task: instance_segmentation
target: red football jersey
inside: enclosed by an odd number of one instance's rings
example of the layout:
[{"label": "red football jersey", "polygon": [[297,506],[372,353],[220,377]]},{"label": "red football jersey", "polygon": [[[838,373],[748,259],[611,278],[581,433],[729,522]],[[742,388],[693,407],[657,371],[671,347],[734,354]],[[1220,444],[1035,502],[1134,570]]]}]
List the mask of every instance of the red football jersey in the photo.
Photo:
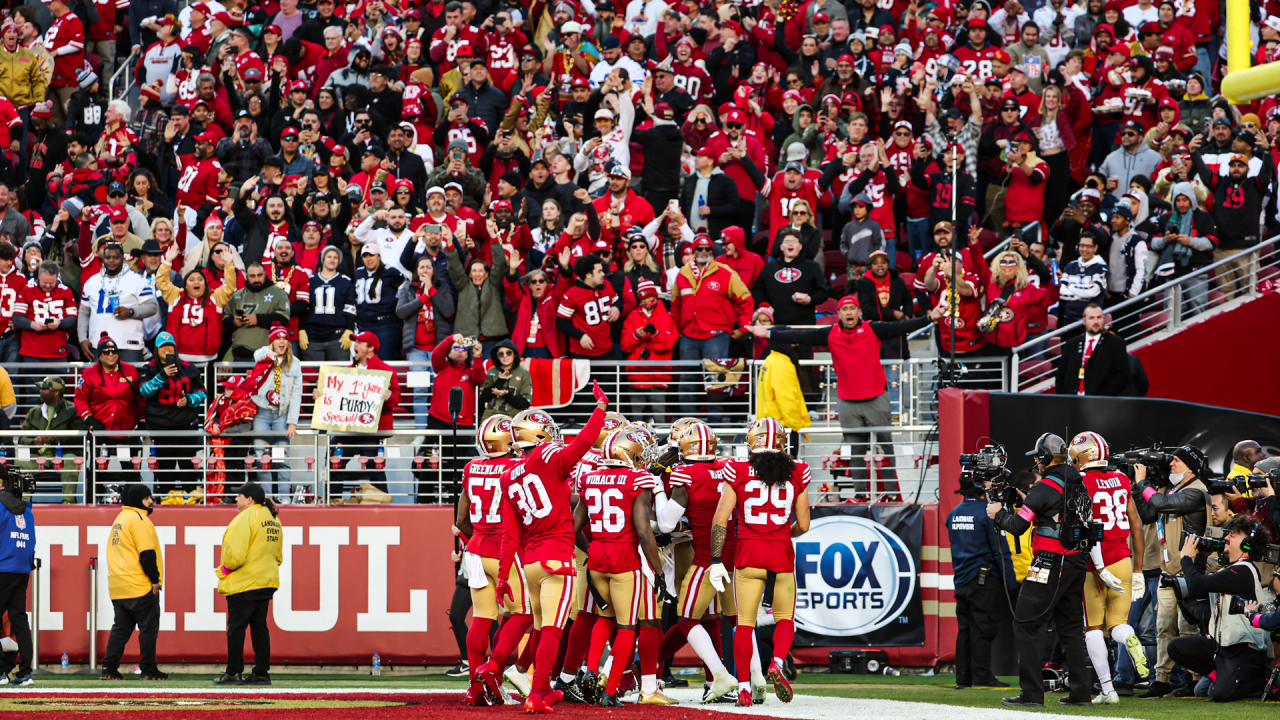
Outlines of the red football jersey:
[{"label": "red football jersey", "polygon": [[521,464],[514,467],[502,478],[503,495],[507,499],[505,513],[514,512],[523,534],[522,562],[526,564],[546,560],[556,560],[570,564],[575,563],[573,517],[570,499],[573,490],[570,476],[573,469],[591,447],[603,424],[604,412],[597,409],[579,435],[567,446],[549,441],[530,450]]},{"label": "red football jersey", "polygon": [[[43,326],[50,320],[60,321],[68,317],[75,317],[78,312],[75,294],[66,286],[60,283],[50,292],[45,292],[36,282],[24,287],[12,311],[26,317],[35,325]],[[65,359],[69,330],[29,330],[21,333],[20,354],[25,357],[48,359]]]},{"label": "red football jersey", "polygon": [[741,562],[737,566],[757,568],[778,572],[794,572],[794,547],[791,541],[791,529],[792,511],[796,497],[806,491],[811,478],[809,467],[805,462],[796,462],[792,476],[787,483],[772,487],[757,478],[754,470],[747,461],[734,459],[725,463],[724,480],[735,490],[737,501],[736,515]]},{"label": "red football jersey", "polygon": [[715,89],[711,76],[704,69],[691,62],[687,64],[673,62],[672,66],[674,86],[688,93],[697,103],[714,105]]},{"label": "red football jersey", "polygon": [[181,358],[217,356],[222,337],[223,310],[210,297],[194,298],[184,293],[168,311],[166,328],[175,338],[179,355]]},{"label": "red football jersey", "polygon": [[57,87],[78,87],[77,74],[82,68],[84,63],[84,49],[85,37],[83,24],[75,13],[68,13],[53,20],[43,40],[43,46],[54,58],[54,71],[50,85]]},{"label": "red football jersey", "polygon": [[[284,268],[280,268],[269,265],[268,272],[273,282],[288,293],[288,298],[291,305],[296,302],[303,302],[310,303],[310,279],[308,274],[296,264]],[[291,313],[288,328],[290,341],[298,341],[299,318]],[[287,232],[287,225],[280,226]],[[279,238],[273,238],[272,246],[275,240]]]},{"label": "red football jersey", "polygon": [[[709,567],[711,558],[710,545],[711,528],[722,491],[724,472],[723,465],[730,460],[723,458],[713,462],[696,462],[680,465],[673,469],[670,476],[670,485],[672,489],[683,486],[688,492],[689,500],[685,515],[688,521],[695,553],[693,565],[697,567]],[[737,540],[736,533],[730,532],[725,541],[721,557],[725,568],[732,569],[735,565]]]},{"label": "red football jersey", "polygon": [[572,320],[574,327],[582,331],[591,340],[592,348],[586,349],[579,338],[569,338],[569,349],[571,353],[593,356],[602,356],[612,351],[611,327],[608,317],[614,305],[620,305],[619,299],[610,283],[606,281],[600,287],[594,288],[588,287],[580,281],[576,281],[564,294],[557,312],[558,317]]},{"label": "red football jersey", "polygon": [[798,190],[789,190],[784,183],[785,173],[777,173],[770,185],[768,194],[769,210],[769,236],[772,237],[789,223],[788,217],[792,203],[799,198],[808,202],[812,213],[816,213],[818,209],[819,194],[816,182],[808,178],[804,179]]},{"label": "red football jersey", "polygon": [[992,61],[1000,48],[989,45],[980,51],[975,50],[968,44],[954,51],[955,57],[960,61],[964,75],[969,78],[975,78],[979,82],[984,82],[993,75]]},{"label": "red football jersey", "polygon": [[478,457],[467,462],[463,472],[463,487],[469,499],[469,518],[473,528],[473,533],[467,545],[467,550],[482,557],[499,558],[503,529],[501,510],[501,477],[510,469],[520,464],[521,459],[513,457],[485,458]]},{"label": "red football jersey", "polygon": [[601,458],[600,454],[593,446],[574,467],[572,474],[572,485],[575,493],[582,493],[582,481],[585,476],[597,470],[602,466],[600,464]]},{"label": "red football jersey", "polygon": [[629,572],[640,568],[639,538],[634,525],[632,514],[635,499],[643,493],[657,488],[657,480],[649,472],[621,467],[603,467],[582,479],[581,499],[586,505],[589,520],[588,527],[592,541],[588,554],[588,568],[599,572],[614,573]]},{"label": "red football jersey", "polygon": [[197,161],[195,154],[177,158],[183,169],[178,184],[177,201],[188,208],[201,208],[206,202],[216,205],[220,194],[219,173],[222,168],[218,160],[211,158]]},{"label": "red football jersey", "polygon": [[1084,474],[1083,481],[1090,495],[1093,505],[1093,520],[1103,524],[1103,540],[1101,545],[1104,564],[1109,565],[1132,555],[1129,545],[1130,527],[1128,512],[1128,506],[1131,493],[1131,481],[1124,473],[1092,470]]},{"label": "red football jersey", "polygon": [[17,311],[17,307],[28,286],[28,279],[19,271],[16,264],[7,275],[0,275],[0,333],[7,332],[12,321],[12,316]]}]

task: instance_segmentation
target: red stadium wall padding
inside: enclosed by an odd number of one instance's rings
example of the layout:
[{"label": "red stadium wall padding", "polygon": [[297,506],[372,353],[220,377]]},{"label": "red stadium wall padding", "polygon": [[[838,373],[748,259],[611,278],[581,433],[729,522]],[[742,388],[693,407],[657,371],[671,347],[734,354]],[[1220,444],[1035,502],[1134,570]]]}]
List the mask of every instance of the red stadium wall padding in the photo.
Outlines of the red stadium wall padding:
[{"label": "red stadium wall padding", "polygon": [[1280,293],[1273,293],[1188,328],[1169,338],[1134,352],[1143,364],[1150,383],[1148,398],[1165,398],[1274,415],[1280,404],[1280,383],[1275,380],[1275,357],[1280,356],[1280,333],[1275,332],[1280,312]]},{"label": "red stadium wall padding", "polygon": [[[459,655],[446,615],[455,585],[454,564],[450,561],[452,508],[436,506],[356,508],[283,506],[280,513],[288,553],[270,615],[273,663],[369,663],[375,651],[387,664],[453,664]],[[236,514],[235,508],[158,506],[152,517],[164,548],[165,583],[158,651],[160,662],[225,662],[225,599],[217,593],[214,571],[225,526]],[[88,660],[89,558],[99,558],[98,660],[104,652],[113,616],[107,588],[105,542],[119,506],[71,507],[36,505],[37,555],[43,559],[40,650],[41,662],[56,662],[64,651],[76,663]],[[125,660],[137,658],[136,634]]]}]

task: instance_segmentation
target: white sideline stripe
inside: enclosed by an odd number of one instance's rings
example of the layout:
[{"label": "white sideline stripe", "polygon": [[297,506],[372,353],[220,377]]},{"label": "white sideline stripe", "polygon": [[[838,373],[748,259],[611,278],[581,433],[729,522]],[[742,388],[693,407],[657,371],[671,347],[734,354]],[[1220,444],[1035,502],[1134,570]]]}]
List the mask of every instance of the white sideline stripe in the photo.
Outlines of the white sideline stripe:
[{"label": "white sideline stripe", "polygon": [[921,588],[933,588],[952,591],[954,590],[954,575],[925,572],[919,573]]},{"label": "white sideline stripe", "polygon": [[[1078,716],[1032,711],[1011,710],[1000,707],[998,694],[991,693],[992,707],[970,707],[890,700],[826,697],[797,694],[790,704],[782,704],[770,695],[764,705],[744,708],[724,704],[698,705],[702,691],[691,689],[670,689],[665,693],[681,704],[673,707],[698,708],[720,712],[766,716],[796,720],[846,720],[850,717],[859,717],[865,720],[936,720],[944,710],[949,720],[988,720],[994,713],[1002,720],[1028,720],[1050,718],[1078,720]],[[194,688],[151,687],[145,688],[110,687],[46,688],[37,686],[22,688],[0,687],[0,696],[64,694],[71,695],[294,695],[318,694],[339,695],[370,694],[457,694],[461,706],[462,688],[447,689],[385,688],[276,688],[272,687]],[[1108,718],[1108,720],[1134,720],[1125,718]]]}]

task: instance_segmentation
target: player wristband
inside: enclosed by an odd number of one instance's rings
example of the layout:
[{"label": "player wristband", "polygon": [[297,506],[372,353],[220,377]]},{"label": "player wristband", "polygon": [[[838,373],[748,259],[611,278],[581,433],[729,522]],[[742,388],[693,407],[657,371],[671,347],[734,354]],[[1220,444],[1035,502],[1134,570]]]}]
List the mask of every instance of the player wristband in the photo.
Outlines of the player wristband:
[{"label": "player wristband", "polygon": [[718,564],[722,564],[721,556],[712,556],[709,562],[713,565]]}]

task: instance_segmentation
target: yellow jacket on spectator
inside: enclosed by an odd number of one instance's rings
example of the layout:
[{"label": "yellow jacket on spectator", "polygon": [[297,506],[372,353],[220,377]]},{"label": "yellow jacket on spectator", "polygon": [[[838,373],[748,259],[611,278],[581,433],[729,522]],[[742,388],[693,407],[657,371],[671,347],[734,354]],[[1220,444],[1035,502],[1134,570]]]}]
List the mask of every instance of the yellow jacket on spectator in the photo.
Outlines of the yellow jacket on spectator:
[{"label": "yellow jacket on spectator", "polygon": [[1018,583],[1024,582],[1030,564],[1034,558],[1034,554],[1031,549],[1032,539],[1032,531],[1030,527],[1018,540],[1019,544],[1015,544],[1015,537],[1010,533],[1006,533],[1006,537],[1011,553],[1011,559]]},{"label": "yellow jacket on spectator", "polygon": [[228,526],[223,536],[220,565],[215,571],[220,580],[218,588],[223,595],[230,595],[257,589],[279,587],[279,567],[282,562],[282,526],[265,505],[256,504],[239,513]]},{"label": "yellow jacket on spectator", "polygon": [[0,94],[8,98],[17,109],[38,102],[42,102],[45,98],[48,80],[42,70],[40,59],[33,51],[19,47],[15,52],[10,53],[0,46]]},{"label": "yellow jacket on spectator", "polygon": [[759,395],[757,417],[771,417],[777,420],[790,430],[800,430],[810,426],[811,422],[801,390],[795,365],[788,356],[775,350],[765,358],[758,375],[758,387]]},{"label": "yellow jacket on spectator", "polygon": [[123,508],[113,523],[107,551],[108,581],[110,597],[113,601],[143,597],[152,591],[152,581],[144,570],[140,557],[141,552],[152,551],[159,579],[159,584],[163,586],[164,566],[156,529],[145,508],[128,506]]}]

